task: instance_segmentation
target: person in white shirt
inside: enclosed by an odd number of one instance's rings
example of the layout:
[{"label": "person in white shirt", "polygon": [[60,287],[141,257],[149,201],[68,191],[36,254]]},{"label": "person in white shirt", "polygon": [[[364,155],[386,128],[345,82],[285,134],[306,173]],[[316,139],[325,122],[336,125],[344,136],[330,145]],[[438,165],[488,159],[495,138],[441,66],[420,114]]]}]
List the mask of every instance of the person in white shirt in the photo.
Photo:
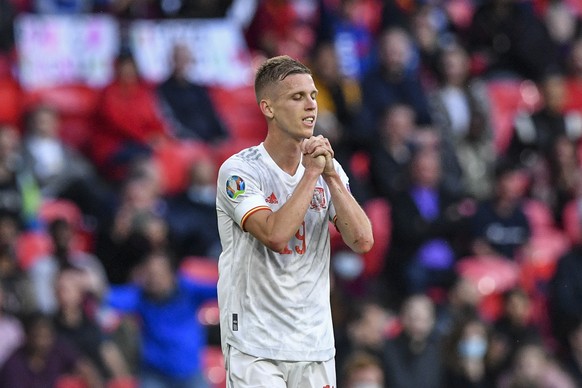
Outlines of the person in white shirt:
[{"label": "person in white shirt", "polygon": [[336,383],[334,358],[335,353],[329,296],[330,286],[330,242],[328,222],[332,220],[347,245],[358,254],[369,251],[373,244],[372,228],[367,216],[350,192],[347,176],[336,160],[328,139],[313,135],[317,114],[316,90],[309,68],[286,55],[267,59],[258,69],[255,80],[255,91],[258,104],[268,123],[268,134],[261,144],[241,151],[224,162],[219,171],[217,185],[217,211],[222,250],[219,260],[218,300],[220,309],[222,346],[226,361],[228,387],[334,387]]}]

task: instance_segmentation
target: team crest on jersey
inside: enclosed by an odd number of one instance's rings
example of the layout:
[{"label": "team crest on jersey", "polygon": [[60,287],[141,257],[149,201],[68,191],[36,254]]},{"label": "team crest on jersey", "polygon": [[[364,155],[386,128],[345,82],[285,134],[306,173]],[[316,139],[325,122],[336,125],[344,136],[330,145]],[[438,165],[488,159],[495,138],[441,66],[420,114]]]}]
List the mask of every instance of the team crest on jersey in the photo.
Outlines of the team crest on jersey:
[{"label": "team crest on jersey", "polygon": [[310,209],[317,211],[321,211],[327,208],[327,203],[324,189],[321,187],[315,187],[312,199],[310,205]]},{"label": "team crest on jersey", "polygon": [[245,182],[241,177],[237,176],[232,176],[227,179],[226,185],[226,192],[228,196],[232,199],[237,199],[237,197],[245,192]]}]

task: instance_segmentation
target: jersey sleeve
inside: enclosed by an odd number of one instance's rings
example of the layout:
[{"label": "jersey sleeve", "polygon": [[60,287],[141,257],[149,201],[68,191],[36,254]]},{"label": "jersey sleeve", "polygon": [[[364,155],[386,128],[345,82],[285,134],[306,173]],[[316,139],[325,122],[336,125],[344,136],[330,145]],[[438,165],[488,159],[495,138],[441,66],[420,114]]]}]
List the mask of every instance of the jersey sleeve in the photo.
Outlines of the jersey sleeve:
[{"label": "jersey sleeve", "polygon": [[[342,182],[346,188],[347,190],[351,192],[349,185],[349,179],[342,166],[334,159],[335,170],[336,170],[339,175]],[[333,198],[331,198],[329,210],[329,218],[335,226],[336,220],[336,211],[333,202]]]},{"label": "jersey sleeve", "polygon": [[235,160],[227,160],[219,170],[217,186],[217,206],[227,214],[244,230],[244,224],[248,217],[257,211],[262,210],[271,210],[265,199],[266,197],[261,188],[260,181],[250,166]]}]

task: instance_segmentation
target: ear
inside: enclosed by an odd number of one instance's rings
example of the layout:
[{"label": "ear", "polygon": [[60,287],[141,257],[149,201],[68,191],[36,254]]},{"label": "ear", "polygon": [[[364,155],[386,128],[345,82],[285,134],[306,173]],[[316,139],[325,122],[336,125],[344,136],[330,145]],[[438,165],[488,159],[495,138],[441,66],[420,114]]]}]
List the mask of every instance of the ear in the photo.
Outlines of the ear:
[{"label": "ear", "polygon": [[270,102],[264,99],[260,101],[259,106],[263,115],[264,115],[269,118],[273,118],[273,113],[272,109],[270,105]]}]

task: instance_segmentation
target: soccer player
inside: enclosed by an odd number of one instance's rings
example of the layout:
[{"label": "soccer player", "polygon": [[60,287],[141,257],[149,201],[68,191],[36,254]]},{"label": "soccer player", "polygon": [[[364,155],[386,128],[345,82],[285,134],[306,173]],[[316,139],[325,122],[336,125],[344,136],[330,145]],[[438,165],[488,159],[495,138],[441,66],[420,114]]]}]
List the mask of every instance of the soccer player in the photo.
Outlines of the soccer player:
[{"label": "soccer player", "polygon": [[313,135],[317,114],[316,90],[309,68],[286,55],[268,59],[258,68],[255,80],[255,91],[258,104],[268,123],[268,134],[261,144],[244,150],[226,160],[220,169],[218,178],[217,207],[219,230],[223,250],[219,260],[218,298],[220,306],[222,346],[226,361],[228,387],[301,387],[330,388],[336,386],[334,341],[329,298],[330,284],[330,242],[328,221],[333,221],[349,248],[359,253],[367,252],[373,245],[372,229],[368,218],[350,192],[347,176],[336,160],[328,139]]}]

